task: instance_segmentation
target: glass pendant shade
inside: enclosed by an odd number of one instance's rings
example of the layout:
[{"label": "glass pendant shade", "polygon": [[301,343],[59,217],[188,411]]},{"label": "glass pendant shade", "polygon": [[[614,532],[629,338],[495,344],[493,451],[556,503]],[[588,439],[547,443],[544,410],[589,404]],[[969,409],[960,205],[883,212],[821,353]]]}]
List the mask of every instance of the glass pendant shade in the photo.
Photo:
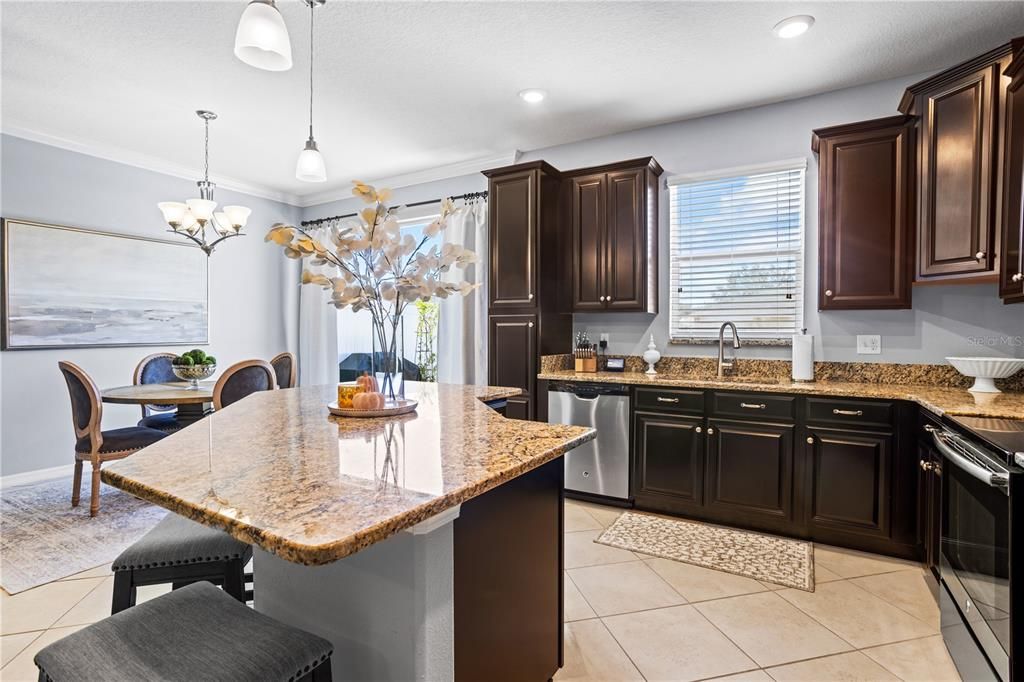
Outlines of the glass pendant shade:
[{"label": "glass pendant shade", "polygon": [[187,211],[183,216],[181,225],[178,229],[191,235],[197,234],[200,230],[200,226],[191,212]]},{"label": "glass pendant shade", "polygon": [[180,202],[161,202],[156,205],[161,211],[166,222],[173,227],[180,226],[187,208],[185,204]]},{"label": "glass pendant shade", "polygon": [[242,15],[237,28],[235,40],[234,53],[239,59],[250,66],[271,71],[285,71],[292,67],[291,45],[286,25],[273,0],[254,0],[247,5]]},{"label": "glass pendant shade", "polygon": [[301,181],[308,182],[325,182],[327,178],[325,162],[314,141],[311,140],[307,142],[306,147],[300,154],[296,168],[296,178]]},{"label": "glass pendant shade", "polygon": [[188,199],[186,202],[188,209],[194,218],[198,221],[205,222],[210,220],[217,205],[215,201],[203,199]]},{"label": "glass pendant shade", "polygon": [[225,206],[223,210],[231,226],[238,230],[246,225],[248,218],[251,213],[251,209],[243,206]]},{"label": "glass pendant shade", "polygon": [[219,235],[223,236],[234,231],[234,230],[227,215],[223,212],[215,212],[212,221],[214,228]]}]

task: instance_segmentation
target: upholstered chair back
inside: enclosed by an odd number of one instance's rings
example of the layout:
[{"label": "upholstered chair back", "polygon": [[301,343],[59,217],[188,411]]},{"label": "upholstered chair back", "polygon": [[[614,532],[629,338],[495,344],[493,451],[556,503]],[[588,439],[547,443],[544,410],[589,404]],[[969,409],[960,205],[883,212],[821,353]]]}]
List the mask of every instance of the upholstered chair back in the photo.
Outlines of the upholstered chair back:
[{"label": "upholstered chair back", "polygon": [[213,400],[215,409],[222,409],[255,392],[276,389],[276,375],[273,367],[267,362],[263,360],[247,360],[234,364],[226,370],[218,380],[214,388]]},{"label": "upholstered chair back", "polygon": [[277,380],[277,387],[282,389],[295,387],[296,383],[297,367],[295,355],[289,352],[283,352],[273,358],[270,362],[274,370]]},{"label": "upholstered chair back", "polygon": [[73,363],[61,360],[58,364],[67,384],[71,403],[73,423],[79,451],[98,450],[102,443],[100,428],[102,417],[102,405],[98,389],[93,381],[86,372]]},{"label": "upholstered chair back", "polygon": [[[161,352],[146,356],[136,366],[133,377],[133,384],[138,385],[179,381],[172,371],[171,363],[176,354],[166,352]],[[175,405],[165,405],[151,404],[142,406],[143,418],[152,412],[164,412],[176,409]]]}]

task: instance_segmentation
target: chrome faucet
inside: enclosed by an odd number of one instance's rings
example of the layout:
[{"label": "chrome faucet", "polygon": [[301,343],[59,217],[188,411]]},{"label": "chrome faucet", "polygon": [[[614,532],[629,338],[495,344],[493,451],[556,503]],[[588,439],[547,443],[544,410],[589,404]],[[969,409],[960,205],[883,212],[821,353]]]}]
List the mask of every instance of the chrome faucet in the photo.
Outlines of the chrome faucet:
[{"label": "chrome faucet", "polygon": [[723,378],[727,370],[731,371],[734,366],[736,359],[736,355],[734,351],[731,361],[726,361],[724,355],[725,344],[724,337],[726,327],[731,327],[733,339],[732,345],[735,350],[741,347],[740,340],[736,326],[733,322],[727,321],[721,326],[719,336],[719,348],[718,353],[717,376],[719,379]]}]

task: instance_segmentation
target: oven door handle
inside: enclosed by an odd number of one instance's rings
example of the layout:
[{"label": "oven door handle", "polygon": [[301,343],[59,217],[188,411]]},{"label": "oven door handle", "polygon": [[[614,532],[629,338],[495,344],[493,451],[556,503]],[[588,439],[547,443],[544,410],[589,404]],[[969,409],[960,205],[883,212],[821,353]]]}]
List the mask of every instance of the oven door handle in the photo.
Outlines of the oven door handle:
[{"label": "oven door handle", "polygon": [[946,458],[970,475],[992,487],[1006,488],[1009,484],[1009,478],[1007,474],[999,472],[993,472],[969,460],[946,443],[947,436],[938,430],[933,430],[932,435],[935,445]]}]

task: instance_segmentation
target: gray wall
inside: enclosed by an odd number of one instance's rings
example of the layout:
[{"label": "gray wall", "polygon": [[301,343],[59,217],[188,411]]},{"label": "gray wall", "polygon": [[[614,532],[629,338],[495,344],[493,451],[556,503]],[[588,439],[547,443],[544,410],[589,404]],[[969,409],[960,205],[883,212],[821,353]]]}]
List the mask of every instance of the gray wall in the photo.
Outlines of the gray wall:
[{"label": "gray wall", "polygon": [[[193,181],[177,178],[6,135],[0,136],[0,212],[2,216],[160,238],[175,238],[165,232],[156,202],[194,197],[197,191]],[[282,256],[280,249],[262,240],[266,230],[274,221],[297,221],[300,209],[285,204],[219,189],[215,197],[220,204],[243,204],[253,209],[245,236],[221,244],[210,259],[210,343],[206,348],[217,357],[222,368],[245,358],[269,358],[287,348],[294,349],[297,320],[295,316],[296,265]],[[152,352],[175,347],[158,347],[17,351],[0,352],[0,475],[9,475],[66,464],[70,475],[74,442],[67,389],[56,366],[59,360],[70,360],[87,370],[100,388],[131,383],[133,370],[139,359]],[[134,425],[140,417],[139,407],[104,405],[103,427],[112,428]]]},{"label": "gray wall", "polygon": [[[666,170],[666,176],[803,157],[808,159],[806,195],[806,280],[805,325],[815,337],[815,355],[818,360],[940,363],[951,354],[1024,356],[1024,306],[1002,306],[994,285],[959,285],[915,287],[912,310],[820,313],[816,310],[817,253],[817,159],[810,153],[810,135],[813,128],[896,114],[895,107],[906,85],[920,79],[924,74],[837,91],[782,103],[684,121],[523,153],[522,161],[542,159],[563,170],[653,154]],[[595,342],[602,331],[610,335],[610,353],[642,353],[651,334],[666,355],[711,355],[718,349],[705,345],[668,345],[668,195],[664,188],[661,194],[659,285],[660,311],[658,315],[615,313],[574,315],[574,328],[587,331]],[[482,189],[485,185],[483,176],[473,175],[396,190],[397,202],[410,202]],[[305,219],[355,210],[359,202],[347,201],[303,209]],[[881,355],[856,355],[856,334],[881,334]],[[789,358],[789,348],[745,347],[740,353],[747,356]],[[971,341],[980,338],[984,347]]]}]

